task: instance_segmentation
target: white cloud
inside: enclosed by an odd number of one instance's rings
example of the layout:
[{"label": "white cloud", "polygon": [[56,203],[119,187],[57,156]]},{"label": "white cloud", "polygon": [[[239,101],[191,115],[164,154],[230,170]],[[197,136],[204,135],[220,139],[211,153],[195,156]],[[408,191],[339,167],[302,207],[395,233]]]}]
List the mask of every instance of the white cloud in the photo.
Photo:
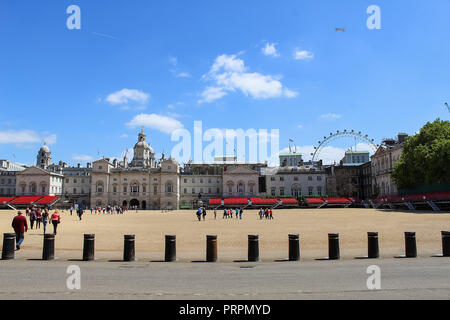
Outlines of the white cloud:
[{"label": "white cloud", "polygon": [[83,161],[87,162],[95,160],[94,159],[93,157],[86,155],[74,155],[72,158],[73,160],[78,161]]},{"label": "white cloud", "polygon": [[163,132],[169,134],[178,129],[182,129],[183,127],[182,123],[175,119],[165,116],[154,114],[140,114],[135,116],[131,121],[127,123],[127,126],[132,127],[143,126]]},{"label": "white cloud", "polygon": [[188,72],[179,72],[181,73],[177,73],[175,76],[178,78],[190,78],[191,76],[192,75]]},{"label": "white cloud", "polygon": [[284,87],[277,76],[265,75],[255,72],[252,73],[248,72],[243,60],[236,57],[236,55],[227,55],[225,54],[217,57],[208,74],[203,76],[204,79],[215,83],[215,86],[207,86],[201,94],[201,99],[197,102],[201,103],[214,101],[221,98],[231,92],[239,90],[247,96],[250,96],[256,99],[265,99],[279,97],[284,97],[291,98],[296,97],[298,93]]},{"label": "white cloud", "polygon": [[221,98],[227,94],[224,90],[223,88],[217,87],[207,87],[201,94],[201,98],[199,101],[199,103],[204,103],[204,102],[208,103]]},{"label": "white cloud", "polygon": [[294,59],[299,60],[310,60],[314,58],[314,54],[312,52],[305,50],[296,50],[294,53]]},{"label": "white cloud", "polygon": [[134,102],[138,103],[143,104],[147,103],[150,97],[150,95],[144,92],[138,90],[132,89],[126,89],[126,88],[119,91],[113,93],[109,95],[105,100],[114,105],[123,104],[127,104],[130,102]]},{"label": "white cloud", "polygon": [[303,127],[303,125],[298,125],[297,128],[302,129]]},{"label": "white cloud", "polygon": [[276,48],[274,43],[266,43],[266,46],[263,48],[262,49],[263,54],[267,56],[269,56],[278,57],[279,55]]},{"label": "white cloud", "polygon": [[0,144],[17,144],[38,143],[42,143],[46,142],[49,146],[55,144],[57,140],[57,136],[54,134],[49,135],[44,133],[40,133],[30,130],[10,130],[6,131],[0,131]]},{"label": "white cloud", "polygon": [[119,138],[123,138],[124,139],[129,137],[129,135],[127,134],[123,134],[119,136]]},{"label": "white cloud", "polygon": [[330,113],[326,113],[328,114],[323,114],[319,117],[322,119],[326,119],[333,120],[340,119],[342,116],[340,114]]}]

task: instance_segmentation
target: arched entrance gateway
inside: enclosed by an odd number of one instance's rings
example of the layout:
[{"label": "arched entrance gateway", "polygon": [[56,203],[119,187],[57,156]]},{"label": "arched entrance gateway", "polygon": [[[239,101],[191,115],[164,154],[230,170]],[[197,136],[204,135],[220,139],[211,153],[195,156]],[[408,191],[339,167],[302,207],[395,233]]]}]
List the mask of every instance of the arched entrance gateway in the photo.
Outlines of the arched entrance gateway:
[{"label": "arched entrance gateway", "polygon": [[127,200],[123,201],[122,205],[123,207],[127,207],[127,201],[125,201]]},{"label": "arched entrance gateway", "polygon": [[139,202],[137,199],[132,199],[130,202],[130,207],[135,207],[139,208],[140,203]]}]

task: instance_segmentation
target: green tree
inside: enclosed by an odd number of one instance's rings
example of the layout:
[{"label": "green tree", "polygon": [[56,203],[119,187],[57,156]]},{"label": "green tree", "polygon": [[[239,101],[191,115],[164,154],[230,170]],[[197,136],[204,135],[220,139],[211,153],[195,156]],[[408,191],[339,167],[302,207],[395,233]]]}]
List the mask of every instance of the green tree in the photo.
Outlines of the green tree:
[{"label": "green tree", "polygon": [[429,121],[420,131],[419,133],[407,138],[405,142],[403,151],[399,161],[395,164],[392,176],[399,189],[404,189],[413,188],[421,186],[442,185],[450,184],[450,122],[438,119],[431,123]]}]

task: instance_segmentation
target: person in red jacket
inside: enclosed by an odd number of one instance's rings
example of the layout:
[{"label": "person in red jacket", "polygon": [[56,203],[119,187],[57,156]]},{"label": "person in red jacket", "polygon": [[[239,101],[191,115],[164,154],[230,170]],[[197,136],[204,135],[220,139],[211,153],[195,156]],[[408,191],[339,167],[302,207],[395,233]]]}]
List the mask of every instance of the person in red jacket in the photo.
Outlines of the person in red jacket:
[{"label": "person in red jacket", "polygon": [[13,218],[12,225],[13,228],[16,234],[16,250],[20,250],[20,246],[22,243],[24,239],[24,233],[28,231],[28,226],[26,217],[23,216],[21,211],[19,211],[17,216]]}]

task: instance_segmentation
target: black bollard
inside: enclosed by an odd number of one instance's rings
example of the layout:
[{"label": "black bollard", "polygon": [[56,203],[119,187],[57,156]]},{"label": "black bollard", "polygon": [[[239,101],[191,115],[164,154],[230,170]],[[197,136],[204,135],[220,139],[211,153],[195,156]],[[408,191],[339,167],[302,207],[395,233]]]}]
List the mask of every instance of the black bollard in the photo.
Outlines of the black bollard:
[{"label": "black bollard", "polygon": [[379,258],[379,249],[378,236],[378,232],[368,232],[368,258],[374,259],[375,258]]},{"label": "black bollard", "polygon": [[124,235],[124,246],[123,261],[134,261],[135,259],[135,235]]},{"label": "black bollard", "polygon": [[289,261],[299,261],[300,259],[300,251],[299,238],[299,234],[290,234],[288,235],[289,241]]},{"label": "black bollard", "polygon": [[405,257],[410,258],[416,258],[417,256],[416,236],[416,233],[414,232],[405,232]]},{"label": "black bollard", "polygon": [[206,256],[206,261],[209,262],[216,262],[217,260],[217,235],[207,235],[206,237],[207,241]]},{"label": "black bollard", "polygon": [[441,231],[442,237],[442,248],[443,256],[446,257],[450,257],[450,231]]},{"label": "black bollard", "polygon": [[43,247],[42,260],[54,260],[55,244],[55,234],[44,234]]},{"label": "black bollard", "polygon": [[15,247],[16,235],[15,233],[4,233],[3,243],[2,252],[2,260],[10,260],[14,259],[15,255],[14,254]]},{"label": "black bollard", "polygon": [[339,260],[340,258],[339,239],[339,234],[337,233],[330,233],[328,234],[329,242],[329,255],[328,259],[331,260]]},{"label": "black bollard", "polygon": [[84,234],[84,238],[83,257],[83,261],[90,261],[94,260],[95,256],[94,251],[95,253],[95,234]]},{"label": "black bollard", "polygon": [[259,261],[259,236],[257,235],[248,235],[248,261],[254,262]]},{"label": "black bollard", "polygon": [[167,262],[171,262],[176,261],[176,235],[166,235],[165,238],[165,261]]}]

